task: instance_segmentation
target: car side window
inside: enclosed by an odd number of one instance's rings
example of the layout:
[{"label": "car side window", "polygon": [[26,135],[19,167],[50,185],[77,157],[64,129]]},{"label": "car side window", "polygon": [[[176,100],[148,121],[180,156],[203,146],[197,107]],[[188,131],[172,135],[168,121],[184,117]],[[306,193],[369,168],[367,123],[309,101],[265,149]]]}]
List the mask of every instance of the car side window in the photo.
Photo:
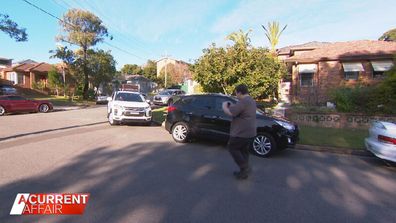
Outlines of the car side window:
[{"label": "car side window", "polygon": [[192,106],[198,109],[202,109],[206,110],[213,109],[215,104],[214,103],[215,101],[213,97],[196,97],[194,101],[192,102]]}]

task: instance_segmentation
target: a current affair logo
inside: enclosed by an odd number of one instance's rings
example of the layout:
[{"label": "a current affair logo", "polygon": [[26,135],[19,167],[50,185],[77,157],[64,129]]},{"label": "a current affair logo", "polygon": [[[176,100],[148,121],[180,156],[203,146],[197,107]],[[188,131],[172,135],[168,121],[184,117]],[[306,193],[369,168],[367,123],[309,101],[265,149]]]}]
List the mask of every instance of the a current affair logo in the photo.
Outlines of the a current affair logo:
[{"label": "a current affair logo", "polygon": [[54,193],[45,194],[41,193],[18,193],[16,197],[10,213],[10,215],[81,215],[83,214],[90,195],[89,193],[58,194]]}]

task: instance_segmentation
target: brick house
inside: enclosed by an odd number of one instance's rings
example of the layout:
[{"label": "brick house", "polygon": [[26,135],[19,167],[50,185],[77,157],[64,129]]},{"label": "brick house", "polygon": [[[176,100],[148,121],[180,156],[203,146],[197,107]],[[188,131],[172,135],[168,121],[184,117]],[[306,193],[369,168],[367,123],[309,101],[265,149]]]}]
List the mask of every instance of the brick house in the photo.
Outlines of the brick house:
[{"label": "brick house", "polygon": [[394,58],[396,51],[396,42],[362,40],[356,41],[327,43],[299,54],[291,55],[282,59],[287,66],[291,75],[290,94],[291,103],[323,104],[330,100],[329,95],[330,91],[341,86],[354,86],[358,84],[373,85],[381,81],[384,76],[384,72],[388,71],[395,63]]},{"label": "brick house", "polygon": [[2,74],[2,78],[10,81],[19,86],[26,88],[33,88],[34,83],[40,82],[44,83],[44,87],[46,87],[48,82],[48,73],[52,68],[53,65],[46,63],[42,62],[42,63],[33,62],[31,63],[27,63],[15,64],[14,66],[3,69]]},{"label": "brick house", "polygon": [[180,60],[176,60],[168,57],[166,57],[157,61],[157,77],[159,77],[161,73],[165,72],[165,66],[169,69],[173,69],[171,73],[169,70],[166,72],[173,74],[172,78],[177,81],[177,82],[182,83],[187,79],[191,78],[192,76],[191,72],[189,69],[189,64],[185,62]]}]

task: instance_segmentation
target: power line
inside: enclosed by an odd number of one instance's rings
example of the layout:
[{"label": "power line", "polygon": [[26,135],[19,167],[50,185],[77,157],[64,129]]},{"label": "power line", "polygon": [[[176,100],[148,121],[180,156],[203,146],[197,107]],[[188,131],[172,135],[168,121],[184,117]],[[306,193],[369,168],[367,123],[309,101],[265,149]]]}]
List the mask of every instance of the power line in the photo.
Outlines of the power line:
[{"label": "power line", "polygon": [[[58,17],[51,13],[32,3],[27,0],[21,0],[28,4],[44,13],[58,20],[59,21],[75,27],[75,25],[64,21]],[[123,49],[113,45],[105,41],[103,41],[103,42],[111,47],[112,47],[120,51],[125,53],[143,60],[146,60],[141,57],[135,54],[129,52]],[[66,40],[65,42],[67,42]],[[70,43],[69,41],[68,43]],[[76,45],[75,43],[74,45]]]},{"label": "power line", "polygon": [[[147,55],[149,56],[153,56],[156,54],[144,48],[144,44],[142,42],[135,38],[131,36],[127,36],[124,34],[111,27],[111,18],[109,17],[105,14],[97,7],[93,4],[87,0],[83,1],[77,1],[73,0],[73,3],[79,7],[80,8],[87,10],[92,10],[103,18],[108,20],[110,22],[108,23],[103,21],[103,22],[109,30],[112,30],[114,34],[118,33],[118,35],[116,35],[120,38],[114,37],[113,36],[113,40],[118,42],[123,45],[126,46],[131,49],[135,49],[143,52]],[[131,45],[131,41],[135,42],[134,46]],[[71,8],[72,8],[70,4],[66,4]],[[60,0],[62,1],[66,3],[64,0]]]}]

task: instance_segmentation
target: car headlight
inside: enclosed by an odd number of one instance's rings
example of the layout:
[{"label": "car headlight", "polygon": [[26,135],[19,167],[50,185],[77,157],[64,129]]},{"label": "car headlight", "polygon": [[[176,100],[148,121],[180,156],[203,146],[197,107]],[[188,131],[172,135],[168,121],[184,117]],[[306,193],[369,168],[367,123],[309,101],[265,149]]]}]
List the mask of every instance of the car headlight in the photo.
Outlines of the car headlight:
[{"label": "car headlight", "polygon": [[292,124],[288,122],[277,120],[274,121],[286,129],[291,131],[294,130],[295,130],[295,126]]}]

